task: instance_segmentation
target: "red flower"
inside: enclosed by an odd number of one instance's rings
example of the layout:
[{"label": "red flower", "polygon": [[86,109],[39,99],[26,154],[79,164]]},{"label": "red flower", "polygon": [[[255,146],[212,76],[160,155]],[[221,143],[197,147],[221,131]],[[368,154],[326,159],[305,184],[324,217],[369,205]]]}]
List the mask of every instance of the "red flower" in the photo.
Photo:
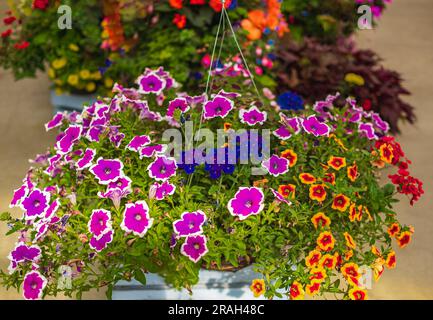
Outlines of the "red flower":
[{"label": "red flower", "polygon": [[[213,9],[214,11],[219,12],[222,10],[222,1],[220,0],[210,0],[209,4]],[[226,10],[229,6],[230,7],[232,0],[226,0],[225,5]]]},{"label": "red flower", "polygon": [[170,6],[176,9],[182,9],[183,5],[183,0],[169,0],[169,2]]},{"label": "red flower", "polygon": [[15,49],[19,50],[23,50],[27,48],[30,44],[30,43],[26,41],[21,41],[23,42],[18,43],[17,42],[14,46]]},{"label": "red flower", "polygon": [[408,231],[404,231],[397,237],[398,245],[402,248],[406,247],[411,241],[412,233]]},{"label": "red flower", "polygon": [[342,211],[340,212],[345,212],[347,208],[350,204],[350,199],[344,195],[343,194],[339,194],[333,198],[332,209]]},{"label": "red flower", "polygon": [[342,168],[346,166],[346,159],[342,157],[339,157],[331,156],[327,164],[336,170],[340,170]]},{"label": "red flower", "polygon": [[11,29],[7,29],[9,30],[4,31],[1,35],[2,38],[6,38],[10,36],[12,34],[12,30]]},{"label": "red flower", "polygon": [[365,111],[370,111],[372,107],[372,103],[371,100],[367,99],[365,100],[364,101],[364,102],[362,106]]},{"label": "red flower", "polygon": [[33,7],[34,9],[45,10],[48,6],[49,4],[49,0],[34,0],[33,3]]},{"label": "red flower", "polygon": [[300,179],[303,184],[312,184],[316,182],[316,178],[312,175],[308,173],[301,173],[299,176]]},{"label": "red flower", "polygon": [[354,182],[358,176],[358,168],[356,164],[352,164],[354,165],[348,167],[347,170],[347,174],[350,181]]},{"label": "red flower", "polygon": [[205,4],[205,0],[190,0],[190,4],[193,5],[203,5]]},{"label": "red flower", "polygon": [[392,237],[399,233],[401,229],[399,224],[397,223],[393,223],[388,229],[388,234]]},{"label": "red flower", "polygon": [[181,29],[185,28],[186,24],[186,16],[184,15],[179,14],[175,14],[173,21],[174,24],[180,29]]},{"label": "red flower", "polygon": [[323,181],[332,185],[335,185],[335,182],[336,178],[335,173],[326,173],[324,179],[323,177]]},{"label": "red flower", "polygon": [[326,198],[327,193],[324,187],[324,185],[319,185],[313,184],[309,189],[309,195],[310,199],[315,200],[319,202],[323,202]]},{"label": "red flower", "polygon": [[16,21],[17,20],[16,17],[12,16],[11,17],[7,17],[3,19],[3,21],[5,25],[9,25]]}]

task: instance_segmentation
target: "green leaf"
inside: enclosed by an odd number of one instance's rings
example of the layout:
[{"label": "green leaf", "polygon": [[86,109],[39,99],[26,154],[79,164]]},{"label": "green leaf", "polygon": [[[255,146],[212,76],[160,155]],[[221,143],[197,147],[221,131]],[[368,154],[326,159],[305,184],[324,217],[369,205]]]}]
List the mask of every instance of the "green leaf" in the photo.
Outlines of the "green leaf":
[{"label": "green leaf", "polygon": [[134,278],[138,281],[145,286],[146,284],[146,277],[143,271],[139,269],[136,269],[134,272]]}]

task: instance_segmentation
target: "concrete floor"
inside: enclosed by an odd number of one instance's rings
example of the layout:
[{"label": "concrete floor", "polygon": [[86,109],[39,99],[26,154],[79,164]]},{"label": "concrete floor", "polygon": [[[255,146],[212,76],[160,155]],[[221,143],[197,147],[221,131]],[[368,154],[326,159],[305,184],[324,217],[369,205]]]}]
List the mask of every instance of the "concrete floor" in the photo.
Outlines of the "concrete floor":
[{"label": "concrete floor", "polygon": [[[433,109],[431,105],[433,98],[433,17],[433,0],[396,0],[389,7],[376,30],[370,31],[361,31],[359,35],[360,46],[373,48],[385,59],[384,64],[388,67],[400,71],[404,78],[406,87],[414,94],[406,100],[416,107],[419,122],[414,126],[402,125],[403,135],[399,137],[408,157],[414,161],[412,173],[424,180],[426,193],[420,202],[411,208],[405,198],[396,208],[402,223],[412,224],[415,228],[415,235],[412,243],[405,249],[397,251],[398,264],[396,269],[385,272],[380,282],[369,293],[370,299],[433,299],[433,206],[431,201],[433,194]],[[44,132],[43,124],[50,118],[52,111],[49,101],[48,78],[42,74],[35,79],[15,82],[9,72],[0,71],[0,169],[0,212],[7,211],[12,190],[18,187],[28,167],[27,160],[53,143],[53,136]],[[15,239],[3,237],[6,227],[0,223],[0,268],[4,269],[8,266],[6,256],[13,245]],[[21,298],[20,294],[0,288],[0,299],[14,299]],[[92,292],[83,298],[105,298],[102,293]],[[4,12],[4,5],[2,1],[0,12]]]}]

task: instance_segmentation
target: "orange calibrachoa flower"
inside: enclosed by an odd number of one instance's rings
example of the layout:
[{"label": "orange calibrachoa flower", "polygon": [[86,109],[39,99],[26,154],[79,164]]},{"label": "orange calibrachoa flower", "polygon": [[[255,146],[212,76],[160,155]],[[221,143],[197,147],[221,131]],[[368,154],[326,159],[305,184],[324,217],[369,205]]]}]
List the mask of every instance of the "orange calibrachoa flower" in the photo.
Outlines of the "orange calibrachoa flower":
[{"label": "orange calibrachoa flower", "polygon": [[323,177],[323,181],[332,185],[335,185],[335,182],[336,178],[335,173],[326,173],[324,179]]},{"label": "orange calibrachoa flower", "polygon": [[373,272],[374,278],[376,282],[379,281],[380,278],[385,270],[384,266],[385,262],[383,258],[382,257],[378,257],[372,265]]},{"label": "orange calibrachoa flower", "polygon": [[183,0],[169,0],[169,2],[170,6],[176,9],[182,9],[183,5]]},{"label": "orange calibrachoa flower", "polygon": [[311,296],[314,296],[320,292],[321,282],[321,281],[316,280],[312,280],[311,283],[306,285],[306,293]]},{"label": "orange calibrachoa flower", "polygon": [[353,263],[345,263],[341,268],[341,273],[347,278],[352,277],[356,279],[359,279],[361,275],[359,272],[359,268],[357,264]]},{"label": "orange calibrachoa flower", "polygon": [[[222,0],[210,0],[209,3],[213,10],[217,12],[221,12],[222,10]],[[230,7],[232,0],[226,0],[224,6],[226,9]]]},{"label": "orange calibrachoa flower", "polygon": [[384,143],[384,144],[381,145],[379,149],[380,155],[380,159],[386,163],[391,164],[394,157],[393,151],[393,147],[389,144]]},{"label": "orange calibrachoa flower", "polygon": [[356,204],[354,203],[352,203],[349,208],[349,218],[351,222],[354,222],[357,218],[359,214],[359,212],[357,210]]},{"label": "orange calibrachoa flower", "polygon": [[378,248],[374,245],[372,245],[371,248],[371,252],[375,255],[379,257],[381,257],[381,254]]},{"label": "orange calibrachoa flower", "polygon": [[328,160],[327,164],[331,167],[336,170],[340,170],[342,168],[346,166],[346,160],[344,157],[340,157],[330,156],[332,157]]},{"label": "orange calibrachoa flower", "polygon": [[393,237],[400,232],[401,229],[399,224],[397,223],[393,223],[388,229],[388,234],[392,237]]},{"label": "orange calibrachoa flower", "polygon": [[352,300],[367,300],[368,298],[366,290],[361,289],[357,287],[355,287],[349,290],[349,298]]},{"label": "orange calibrachoa flower", "polygon": [[309,195],[310,199],[315,200],[319,202],[323,202],[326,198],[327,193],[326,192],[324,185],[320,185],[314,184],[310,186],[309,191]]},{"label": "orange calibrachoa flower", "polygon": [[352,166],[347,167],[347,175],[350,181],[355,182],[358,176],[358,168],[355,162]]},{"label": "orange calibrachoa flower", "polygon": [[278,188],[278,192],[286,198],[290,198],[294,199],[295,197],[296,186],[292,184],[289,184],[285,185],[280,185]]},{"label": "orange calibrachoa flower", "polygon": [[304,290],[302,286],[298,281],[294,281],[291,286],[290,289],[290,296],[291,300],[300,300],[304,299],[304,294],[305,294]]},{"label": "orange calibrachoa flower", "polygon": [[345,261],[346,261],[350,260],[353,256],[353,250],[349,250],[345,252]]},{"label": "orange calibrachoa flower", "polygon": [[311,220],[313,224],[316,229],[319,227],[325,227],[329,226],[331,222],[330,218],[325,215],[325,213],[321,212],[319,212],[312,217]]},{"label": "orange calibrachoa flower", "polygon": [[316,267],[310,270],[310,272],[311,276],[309,278],[311,281],[316,280],[321,282],[325,281],[325,280],[327,276],[325,269],[324,269],[320,267]]},{"label": "orange calibrachoa flower", "polygon": [[326,231],[325,231],[321,233],[317,239],[317,244],[321,251],[329,251],[333,249],[335,244],[335,240],[333,236],[330,232]]},{"label": "orange calibrachoa flower", "polygon": [[232,124],[228,122],[225,122],[224,125],[224,131],[226,132],[228,131],[232,128]]},{"label": "orange calibrachoa flower", "polygon": [[396,264],[396,255],[394,251],[392,251],[387,255],[386,262],[386,266],[390,269],[391,269],[395,268]]},{"label": "orange calibrachoa flower", "polygon": [[405,247],[409,244],[411,240],[412,234],[410,231],[405,231],[401,233],[397,236],[397,241],[400,248],[404,248]]},{"label": "orange calibrachoa flower", "polygon": [[336,267],[337,263],[337,257],[334,255],[328,254],[324,254],[326,255],[323,255],[319,263],[319,266],[323,268],[333,269]]},{"label": "orange calibrachoa flower", "polygon": [[[380,169],[385,167],[385,162],[379,159],[371,162],[374,167],[380,168]],[[376,157],[377,155],[377,153],[374,149],[371,154],[372,154],[372,156]]]},{"label": "orange calibrachoa flower", "polygon": [[265,293],[266,289],[264,280],[262,279],[256,279],[254,280],[253,280],[251,285],[250,288],[254,295],[254,297],[258,297]]},{"label": "orange calibrachoa flower", "polygon": [[262,179],[260,180],[254,181],[253,184],[254,187],[263,187],[269,182],[268,179]]},{"label": "orange calibrachoa flower", "polygon": [[281,153],[281,157],[286,158],[288,161],[289,159],[289,167],[294,167],[292,166],[296,165],[298,157],[296,153],[292,150],[291,149],[287,149]]},{"label": "orange calibrachoa flower", "polygon": [[338,194],[338,195],[334,197],[332,205],[332,209],[342,211],[340,212],[345,212],[348,207],[350,204],[350,199],[346,196],[342,194]]},{"label": "orange calibrachoa flower", "polygon": [[320,251],[316,250],[312,250],[309,254],[305,259],[305,263],[307,267],[312,268],[318,265],[322,255]]},{"label": "orange calibrachoa flower", "polygon": [[344,236],[346,241],[346,246],[352,249],[356,249],[356,244],[353,238],[352,237],[348,232],[344,232]]},{"label": "orange calibrachoa flower", "polygon": [[301,173],[299,176],[300,179],[303,184],[314,184],[316,182],[316,178],[312,175],[308,173]]}]

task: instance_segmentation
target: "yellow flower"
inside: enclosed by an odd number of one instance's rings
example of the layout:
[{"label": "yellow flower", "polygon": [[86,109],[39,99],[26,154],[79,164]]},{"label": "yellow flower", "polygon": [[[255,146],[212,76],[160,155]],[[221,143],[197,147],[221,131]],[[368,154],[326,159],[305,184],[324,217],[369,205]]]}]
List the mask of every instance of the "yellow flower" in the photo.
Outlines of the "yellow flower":
[{"label": "yellow flower", "polygon": [[89,82],[86,86],[86,91],[91,92],[93,92],[96,88],[96,84],[93,82]]},{"label": "yellow flower", "polygon": [[113,86],[114,82],[111,78],[106,78],[104,81],[104,83],[105,87],[110,88]]},{"label": "yellow flower", "polygon": [[79,48],[76,44],[72,43],[71,44],[70,43],[68,47],[71,51],[78,52],[79,50]]},{"label": "yellow flower", "polygon": [[60,79],[55,79],[54,82],[57,86],[62,86],[64,84],[62,80]]},{"label": "yellow flower", "polygon": [[66,64],[67,63],[67,59],[63,57],[62,58],[56,59],[52,61],[52,67],[55,69],[59,69],[63,68]]},{"label": "yellow flower", "polygon": [[79,74],[82,79],[85,80],[89,79],[91,75],[90,71],[86,69],[84,69],[80,71]]},{"label": "yellow flower", "polygon": [[79,83],[79,79],[78,75],[74,74],[70,74],[72,75],[69,75],[67,81],[71,86],[75,86]]},{"label": "yellow flower", "polygon": [[54,79],[56,75],[55,72],[56,71],[52,68],[49,68],[48,73],[49,78]]},{"label": "yellow flower", "polygon": [[353,73],[348,73],[347,75],[346,73],[345,80],[346,82],[359,86],[363,86],[365,83],[365,81],[363,77],[357,74]]},{"label": "yellow flower", "polygon": [[102,77],[101,73],[99,71],[95,71],[97,72],[93,72],[91,75],[91,78],[94,80],[100,80]]},{"label": "yellow flower", "polygon": [[63,94],[63,90],[59,87],[56,87],[55,90],[56,95],[62,95]]},{"label": "yellow flower", "polygon": [[251,285],[250,288],[256,298],[260,296],[265,293],[266,289],[264,280],[262,279],[257,279],[253,280]]},{"label": "yellow flower", "polygon": [[355,287],[349,290],[349,298],[352,300],[366,300],[367,298],[367,294],[366,290],[361,289],[357,287]]}]

